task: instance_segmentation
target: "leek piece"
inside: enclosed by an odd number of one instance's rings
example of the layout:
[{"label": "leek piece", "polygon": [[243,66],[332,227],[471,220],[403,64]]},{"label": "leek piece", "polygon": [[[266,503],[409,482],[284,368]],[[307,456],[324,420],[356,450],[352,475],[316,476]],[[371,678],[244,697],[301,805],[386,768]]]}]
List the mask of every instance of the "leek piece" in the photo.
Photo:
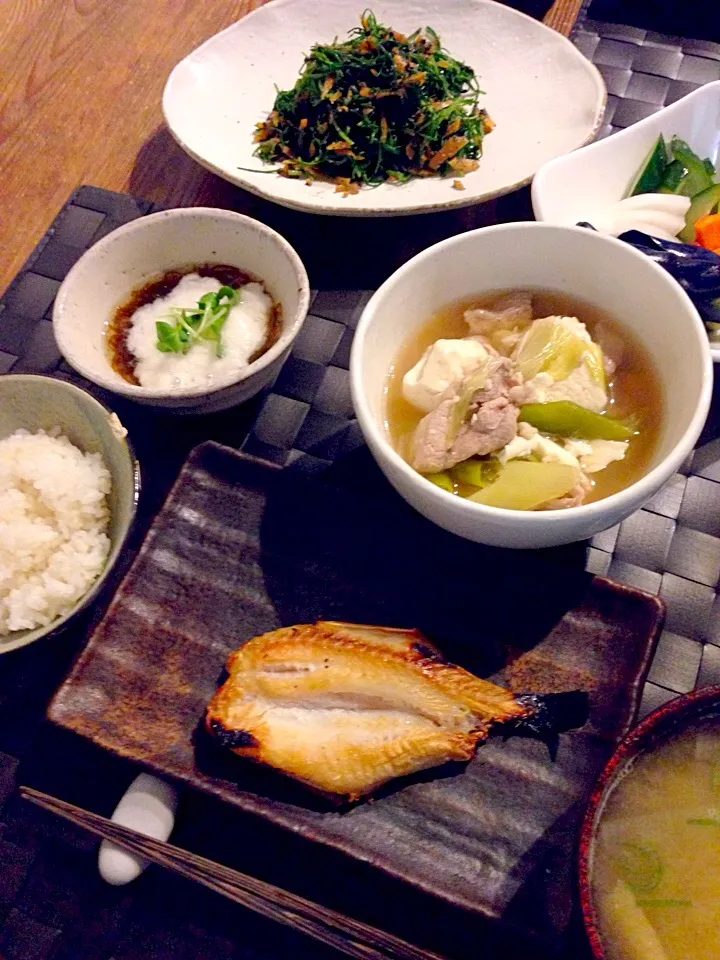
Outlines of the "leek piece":
[{"label": "leek piece", "polygon": [[522,510],[533,510],[550,500],[559,498],[568,493],[580,480],[581,472],[577,467],[555,462],[539,462],[512,460],[505,465],[496,481],[468,497],[471,501],[494,507]]},{"label": "leek piece", "polygon": [[657,852],[652,848],[634,843],[622,843],[617,850],[613,858],[613,865],[627,886],[633,893],[640,894],[652,893],[659,885],[664,872],[662,862]]},{"label": "leek piece", "polygon": [[606,389],[604,362],[602,350],[598,343],[593,343],[587,345],[583,359],[587,367],[593,381],[604,390]]},{"label": "leek piece", "polygon": [[628,423],[613,419],[603,414],[598,414],[570,401],[555,401],[555,402],[527,404],[520,407],[519,420],[537,428],[541,432],[556,436],[583,439],[627,440],[637,433],[635,427]]},{"label": "leek piece", "polygon": [[667,960],[667,956],[657,933],[632,893],[622,881],[618,880],[609,890],[598,890],[600,914],[621,955],[629,960]]},{"label": "leek piece", "polygon": [[655,899],[637,899],[637,905],[642,908],[645,907],[690,907],[693,905],[692,901],[687,899],[667,898],[659,898]]},{"label": "leek piece", "polygon": [[455,465],[450,472],[452,477],[459,483],[478,488],[484,488],[496,480],[501,469],[501,465],[498,460],[494,458],[488,460],[471,458]]},{"label": "leek piece", "polygon": [[426,475],[426,479],[447,492],[454,493],[455,489],[454,483],[448,472],[444,471],[433,474]]},{"label": "leek piece", "polygon": [[485,387],[487,380],[488,364],[486,359],[480,366],[462,382],[458,396],[450,413],[448,424],[446,440],[447,448],[451,447],[458,435],[470,408],[474,395]]}]

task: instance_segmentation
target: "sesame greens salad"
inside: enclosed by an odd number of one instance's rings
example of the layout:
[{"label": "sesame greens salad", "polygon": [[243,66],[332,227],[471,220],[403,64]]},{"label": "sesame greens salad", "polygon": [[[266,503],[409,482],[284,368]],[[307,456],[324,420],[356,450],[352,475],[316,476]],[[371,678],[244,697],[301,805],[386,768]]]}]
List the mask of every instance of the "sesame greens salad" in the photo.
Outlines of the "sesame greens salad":
[{"label": "sesame greens salad", "polygon": [[[270,116],[256,126],[256,156],[264,162],[279,164],[276,171],[287,177],[334,182],[341,194],[357,193],[362,185],[407,181],[411,177],[461,176],[477,168],[485,136],[494,126],[486,111],[479,106],[481,91],[472,68],[444,51],[439,36],[428,26],[407,36],[378,22],[372,12],[366,11],[346,41],[312,46],[293,89],[278,91]],[[464,189],[460,179],[452,182],[456,189]]]}]

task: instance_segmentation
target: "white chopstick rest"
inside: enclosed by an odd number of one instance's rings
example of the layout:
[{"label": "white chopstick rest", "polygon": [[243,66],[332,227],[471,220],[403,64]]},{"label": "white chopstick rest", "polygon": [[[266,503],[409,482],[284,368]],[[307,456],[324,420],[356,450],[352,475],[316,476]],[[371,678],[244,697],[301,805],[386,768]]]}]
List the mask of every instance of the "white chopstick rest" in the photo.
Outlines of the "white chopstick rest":
[{"label": "white chopstick rest", "polygon": [[[167,840],[172,832],[178,800],[177,790],[164,781],[144,773],[135,779],[120,800],[111,818],[114,822],[135,830],[144,835],[163,841]],[[108,840],[103,840],[99,849],[98,866],[101,877],[110,884],[123,885],[137,878],[149,864],[147,860],[120,848]]]}]

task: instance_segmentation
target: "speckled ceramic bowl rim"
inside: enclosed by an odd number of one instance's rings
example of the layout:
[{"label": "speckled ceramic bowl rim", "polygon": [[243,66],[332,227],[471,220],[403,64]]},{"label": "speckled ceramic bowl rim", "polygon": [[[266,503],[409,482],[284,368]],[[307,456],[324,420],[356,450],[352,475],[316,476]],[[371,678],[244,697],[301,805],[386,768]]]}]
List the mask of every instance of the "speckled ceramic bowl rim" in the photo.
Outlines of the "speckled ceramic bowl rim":
[{"label": "speckled ceramic bowl rim", "polygon": [[599,926],[592,898],[591,861],[598,829],[606,802],[624,768],[636,758],[646,753],[669,736],[681,730],[691,722],[716,713],[720,715],[720,686],[712,686],[692,693],[680,696],[659,707],[625,735],[602,771],[593,789],[580,831],[578,859],[578,877],[581,907],[586,931],[594,960],[608,960],[599,931]]},{"label": "speckled ceramic bowl rim", "polygon": [[[83,376],[100,386],[119,395],[149,399],[175,399],[207,397],[240,383],[266,368],[287,349],[300,331],[308,311],[310,298],[309,280],[303,262],[291,244],[278,232],[254,218],[232,211],[209,207],[187,207],[166,210],[138,218],[114,230],[87,250],[73,266],[59,288],[53,309],[53,329],[60,350],[67,362]],[[77,278],[89,261],[110,250],[119,237],[142,232],[162,220],[191,219],[198,217],[240,223],[273,241],[289,261],[294,271],[298,285],[299,302],[293,321],[284,331],[273,346],[252,363],[238,376],[218,382],[211,387],[195,387],[179,388],[171,391],[155,390],[106,377],[96,367],[87,365],[68,350],[64,335],[66,301]],[[138,285],[137,281],[127,292],[128,296]]]},{"label": "speckled ceramic bowl rim", "polygon": [[[97,596],[113,570],[117,565],[130,536],[135,527],[142,484],[140,465],[128,435],[121,440],[125,445],[132,469],[133,482],[129,515],[127,525],[118,542],[112,547],[104,568],[83,597],[65,614],[43,628],[39,628],[13,641],[12,634],[7,636],[11,639],[0,638],[0,655],[5,654],[56,635],[65,629],[71,620],[88,607]],[[82,398],[81,403],[98,407],[109,419],[115,413],[86,391],[76,385],[64,380],[36,374],[9,374],[2,376],[2,381],[12,380],[30,383],[41,381],[52,382]]]}]

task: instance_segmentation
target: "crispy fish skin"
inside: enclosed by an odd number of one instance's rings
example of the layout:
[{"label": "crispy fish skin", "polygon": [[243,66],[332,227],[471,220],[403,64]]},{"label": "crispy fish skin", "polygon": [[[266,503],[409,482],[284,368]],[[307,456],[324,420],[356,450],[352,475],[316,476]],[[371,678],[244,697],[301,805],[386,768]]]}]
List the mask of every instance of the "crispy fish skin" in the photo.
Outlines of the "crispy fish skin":
[{"label": "crispy fish skin", "polygon": [[358,799],[394,778],[454,760],[469,760],[495,723],[528,717],[532,708],[518,701],[510,692],[447,662],[419,631],[323,621],[274,630],[250,640],[229,656],[226,666],[229,676],[210,701],[206,714],[206,729],[234,752],[272,767],[320,791]]}]

